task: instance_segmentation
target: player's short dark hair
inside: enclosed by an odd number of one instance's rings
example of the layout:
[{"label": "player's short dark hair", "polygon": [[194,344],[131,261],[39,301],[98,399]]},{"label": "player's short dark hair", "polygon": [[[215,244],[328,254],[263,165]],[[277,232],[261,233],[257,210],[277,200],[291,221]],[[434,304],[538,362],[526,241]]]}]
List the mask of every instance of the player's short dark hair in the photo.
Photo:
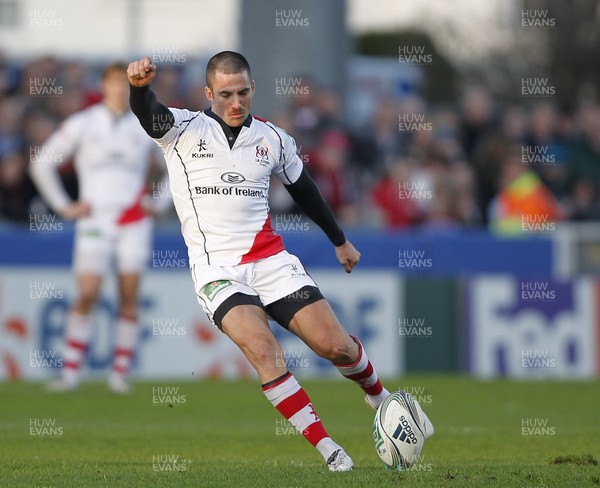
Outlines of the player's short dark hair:
[{"label": "player's short dark hair", "polygon": [[243,55],[237,52],[231,51],[223,51],[216,54],[208,61],[206,69],[206,83],[210,88],[211,84],[210,81],[214,76],[217,71],[226,74],[236,74],[246,71],[251,79],[251,71],[249,63]]},{"label": "player's short dark hair", "polygon": [[101,80],[105,80],[107,76],[114,72],[120,72],[124,74],[128,73],[127,72],[127,66],[125,63],[121,62],[114,62],[104,67],[103,71],[102,69]]}]

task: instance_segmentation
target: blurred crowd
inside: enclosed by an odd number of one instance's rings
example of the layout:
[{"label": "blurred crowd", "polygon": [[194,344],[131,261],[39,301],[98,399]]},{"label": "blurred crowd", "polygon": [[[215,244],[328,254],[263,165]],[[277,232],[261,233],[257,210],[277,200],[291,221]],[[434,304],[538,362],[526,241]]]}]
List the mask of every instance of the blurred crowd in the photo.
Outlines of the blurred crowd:
[{"label": "blurred crowd", "polygon": [[[434,107],[415,95],[398,100],[382,97],[373,109],[371,118],[359,125],[349,124],[339,92],[302,78],[307,87],[290,99],[287,107],[270,118],[296,138],[299,155],[344,226],[364,226],[397,229],[413,227],[487,226],[498,232],[510,234],[533,228],[531,224],[564,220],[587,221],[600,219],[600,106],[592,102],[580,106],[573,112],[560,111],[551,98],[524,98],[520,104],[506,104],[492,98],[483,87],[466,86],[454,103]],[[0,58],[0,221],[28,222],[30,213],[44,207],[28,176],[27,169],[31,159],[62,120],[76,112],[99,101],[98,84],[101,66],[46,57],[18,65]],[[168,105],[196,110],[206,108],[202,79],[185,73],[182,66],[163,67],[153,86],[159,100]],[[271,197],[272,211],[283,214],[299,212],[281,185],[274,181]],[[72,164],[66,160],[59,170],[68,192],[76,198],[77,183]]]}]

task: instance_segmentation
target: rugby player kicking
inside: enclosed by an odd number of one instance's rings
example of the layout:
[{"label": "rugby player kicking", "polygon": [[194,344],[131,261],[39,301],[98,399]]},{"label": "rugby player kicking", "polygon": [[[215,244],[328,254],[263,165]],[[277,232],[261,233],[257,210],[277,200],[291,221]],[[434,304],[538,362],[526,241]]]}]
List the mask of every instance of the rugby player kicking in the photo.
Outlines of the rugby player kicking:
[{"label": "rugby player kicking", "polygon": [[[360,259],[360,254],[345,237],[332,212],[297,156],[295,142],[285,131],[264,120],[250,114],[255,87],[249,64],[240,53],[225,51],[214,55],[207,64],[205,93],[212,106],[201,112],[168,108],[158,102],[149,85],[156,74],[156,68],[147,57],[131,63],[128,68],[131,108],[143,127],[162,149],[165,156],[174,204],[182,225],[182,233],[189,251],[190,267],[198,300],[210,318],[241,350],[257,372],[266,398],[322,455],[330,471],[350,471],[354,465],[351,459],[327,434],[308,396],[282,362],[282,349],[267,323],[267,314],[302,340],[318,355],[331,361],[341,374],[357,383],[364,390],[368,404],[376,409],[389,393],[382,385],[359,340],[349,335],[337,320],[331,308],[298,259],[286,251],[281,238],[271,227],[268,202],[269,180],[272,173],[280,179],[294,200],[315,223],[320,226],[333,244],[339,261],[349,274]],[[167,120],[168,124],[155,124]]]},{"label": "rugby player kicking", "polygon": [[[127,65],[114,63],[104,69],[101,82],[102,102],[70,116],[46,142],[30,166],[30,173],[42,196],[54,211],[65,219],[76,219],[73,264],[77,282],[78,295],[66,321],[62,366],[60,378],[49,383],[48,388],[53,391],[67,391],[77,389],[81,379],[81,370],[92,334],[92,310],[98,298],[104,276],[115,257],[118,275],[120,305],[114,333],[114,353],[108,383],[110,390],[116,393],[127,393],[129,389],[128,375],[140,328],[138,320],[138,291],[141,274],[147,263],[151,248],[152,220],[149,215],[162,211],[170,200],[154,201],[154,208],[144,198],[148,169],[151,162],[165,166],[161,152],[148,138],[128,106]],[[73,155],[79,186],[79,200],[72,201],[61,183],[58,173],[59,165],[67,161]]]}]

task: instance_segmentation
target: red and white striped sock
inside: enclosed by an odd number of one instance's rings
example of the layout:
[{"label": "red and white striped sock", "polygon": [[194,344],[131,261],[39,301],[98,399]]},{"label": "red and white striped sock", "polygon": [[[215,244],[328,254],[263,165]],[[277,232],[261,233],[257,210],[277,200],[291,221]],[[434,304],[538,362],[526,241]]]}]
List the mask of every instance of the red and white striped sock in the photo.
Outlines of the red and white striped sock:
[{"label": "red and white striped sock", "polygon": [[125,377],[128,375],[138,338],[140,327],[138,321],[127,318],[121,316],[117,321],[116,328],[114,350],[114,354],[111,374]]},{"label": "red and white striped sock", "polygon": [[277,410],[317,449],[326,461],[337,450],[342,448],[329,437],[313,407],[308,396],[291,373],[288,372],[280,377],[262,386],[264,394]]},{"label": "red and white striped sock", "polygon": [[65,342],[63,352],[63,366],[61,374],[64,382],[70,386],[77,385],[80,379],[82,363],[85,357],[91,337],[92,329],[92,321],[90,315],[81,315],[72,311],[67,318],[65,337]]},{"label": "red and white striped sock", "polygon": [[333,364],[342,375],[358,384],[366,394],[373,405],[377,408],[387,397],[389,393],[382,385],[375,370],[372,365],[360,341],[356,337],[351,336],[358,346],[359,350],[359,354],[356,361],[347,365]]}]

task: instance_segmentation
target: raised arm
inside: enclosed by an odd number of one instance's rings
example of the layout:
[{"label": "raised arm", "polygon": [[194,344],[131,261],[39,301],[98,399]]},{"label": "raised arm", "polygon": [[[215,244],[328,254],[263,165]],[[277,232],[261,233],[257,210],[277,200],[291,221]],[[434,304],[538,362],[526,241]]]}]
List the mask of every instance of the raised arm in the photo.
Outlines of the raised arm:
[{"label": "raised arm", "polygon": [[156,71],[157,67],[152,62],[150,57],[146,57],[128,64],[127,74],[130,85],[130,105],[133,112],[148,135],[153,138],[158,139],[164,136],[171,128],[174,124],[175,120],[173,115],[167,107],[157,101],[156,97],[149,86],[152,80],[156,75]]}]

